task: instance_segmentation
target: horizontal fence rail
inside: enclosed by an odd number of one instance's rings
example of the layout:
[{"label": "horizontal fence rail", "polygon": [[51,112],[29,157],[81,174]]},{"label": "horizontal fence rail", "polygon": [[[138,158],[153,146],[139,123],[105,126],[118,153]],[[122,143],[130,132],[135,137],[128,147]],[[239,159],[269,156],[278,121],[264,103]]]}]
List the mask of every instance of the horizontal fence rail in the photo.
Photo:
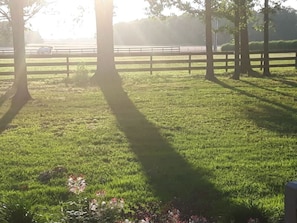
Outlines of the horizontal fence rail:
[{"label": "horizontal fence rail", "polygon": [[[48,54],[86,54],[97,53],[97,47],[93,46],[83,47],[70,47],[72,48],[59,46],[54,47],[50,46],[42,46],[40,47],[36,46],[26,47],[26,54],[28,55],[37,54],[41,55]],[[118,46],[114,47],[114,52],[117,53],[123,53],[144,52],[179,52],[183,50],[184,50],[184,48],[179,46],[132,46],[128,47],[124,46]],[[0,55],[12,55],[14,52],[12,47],[4,47],[0,48]],[[203,47],[199,50],[203,51]],[[193,47],[191,47],[195,50],[198,50]]]},{"label": "horizontal fence rail", "polygon": [[[151,73],[159,71],[186,71],[190,73],[196,70],[205,70],[207,65],[206,52],[200,52],[192,53],[190,52],[115,52],[115,61],[118,72],[147,72]],[[35,54],[27,55],[26,59],[28,74],[66,74],[67,76],[78,71],[80,65],[91,72],[96,71],[96,63],[97,53],[69,54],[58,54],[47,54],[41,55]],[[295,67],[297,70],[297,51],[280,51],[276,52],[270,52],[270,67]],[[214,70],[232,71],[234,68],[234,52],[214,52]],[[12,75],[14,72],[14,67],[13,55],[0,55],[0,75]],[[252,67],[262,69],[264,65],[263,62],[263,52],[251,52],[250,54]]]}]

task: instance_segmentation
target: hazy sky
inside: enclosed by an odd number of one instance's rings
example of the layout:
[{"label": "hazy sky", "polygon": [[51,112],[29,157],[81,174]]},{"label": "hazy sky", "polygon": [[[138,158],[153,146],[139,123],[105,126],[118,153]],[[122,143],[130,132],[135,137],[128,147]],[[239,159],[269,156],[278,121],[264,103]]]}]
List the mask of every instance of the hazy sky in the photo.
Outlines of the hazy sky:
[{"label": "hazy sky", "polygon": [[[95,35],[95,17],[93,9],[94,0],[60,0],[55,4],[51,6],[57,13],[52,15],[48,13],[46,15],[42,14],[36,15],[32,22],[32,29],[40,32],[43,38],[66,38],[70,37],[76,38],[87,37],[91,37]],[[142,0],[114,0],[115,10],[114,23],[121,22],[126,22],[147,17],[145,11],[146,3]],[[82,5],[86,8],[86,12],[82,18],[77,22],[73,22],[73,18],[78,16],[76,15],[80,13],[79,5]]]},{"label": "hazy sky", "polygon": [[[59,0],[56,4],[52,6],[57,13],[52,15],[50,14],[45,15],[43,14],[38,14],[32,21],[32,29],[40,32],[43,38],[48,39],[72,38],[76,38],[93,37],[95,34],[95,21],[93,9],[94,0]],[[114,22],[126,22],[147,17],[145,10],[147,3],[143,0],[114,0],[115,8],[115,13]],[[77,22],[73,22],[73,18],[74,18],[81,12],[79,8],[79,4],[83,4],[87,9],[86,13],[84,13],[83,19]],[[297,9],[297,0],[288,0],[285,4],[286,6],[290,6]]]},{"label": "hazy sky", "polygon": [[287,0],[285,4],[284,2],[284,5],[288,6],[292,6],[290,7],[297,9],[297,0]]}]

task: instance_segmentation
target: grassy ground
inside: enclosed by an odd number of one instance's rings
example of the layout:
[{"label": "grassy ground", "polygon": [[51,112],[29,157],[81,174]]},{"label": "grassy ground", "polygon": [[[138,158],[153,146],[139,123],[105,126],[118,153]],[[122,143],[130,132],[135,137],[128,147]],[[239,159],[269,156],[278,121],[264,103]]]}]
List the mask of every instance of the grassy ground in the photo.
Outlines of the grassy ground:
[{"label": "grassy ground", "polygon": [[[246,222],[249,217],[262,217],[276,223],[284,215],[284,185],[289,181],[296,180],[297,118],[297,70],[277,71],[271,78],[258,78],[242,77],[240,81],[234,81],[223,75],[218,77],[218,82],[208,82],[199,74],[164,73],[146,74],[122,74],[123,84],[112,91],[103,91],[95,87],[80,88],[73,85],[66,84],[63,77],[56,76],[48,78],[36,77],[29,78],[29,87],[34,100],[28,102],[17,114],[9,113],[10,101],[0,101],[0,196],[29,200],[34,203],[33,209],[53,219],[57,219],[60,201],[66,201],[72,198],[66,187],[67,176],[71,174],[83,174],[87,182],[86,196],[92,197],[96,190],[105,189],[109,197],[121,197],[125,199],[127,211],[134,209],[137,204],[153,209],[154,203],[172,204],[186,214],[199,214],[209,217],[217,217],[228,223],[232,217],[237,222]],[[0,96],[8,88],[12,80],[2,77],[0,84]]]}]

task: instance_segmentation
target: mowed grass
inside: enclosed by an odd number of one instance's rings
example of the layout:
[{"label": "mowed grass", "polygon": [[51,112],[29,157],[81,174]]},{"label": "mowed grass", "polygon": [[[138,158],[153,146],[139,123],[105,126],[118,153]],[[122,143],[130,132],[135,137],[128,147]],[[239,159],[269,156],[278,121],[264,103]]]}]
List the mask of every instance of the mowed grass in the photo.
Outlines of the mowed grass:
[{"label": "mowed grass", "polygon": [[[222,74],[215,83],[205,80],[203,74],[190,74],[174,72],[122,74],[122,87],[116,86],[110,91],[96,87],[79,88],[65,83],[63,76],[41,77],[29,77],[29,89],[34,100],[29,101],[16,115],[9,113],[10,101],[0,101],[0,194],[2,198],[25,199],[33,203],[32,209],[54,221],[59,218],[60,202],[70,200],[74,197],[68,192],[66,182],[69,174],[84,175],[87,182],[87,188],[84,196],[92,198],[97,190],[106,190],[108,197],[120,197],[125,199],[127,213],[138,205],[153,209],[154,204],[160,202],[165,206],[170,203],[186,214],[197,214],[216,218],[223,222],[230,222],[231,218],[238,222],[246,222],[249,217],[263,217],[270,222],[276,222],[284,215],[284,188],[286,183],[297,179],[296,165],[297,135],[297,72],[291,69],[284,72],[278,69],[272,78],[260,78],[242,77],[240,81],[235,81]],[[0,84],[0,95],[4,94],[6,90],[12,83],[12,79],[2,77]],[[46,175],[60,168],[60,172]]]}]

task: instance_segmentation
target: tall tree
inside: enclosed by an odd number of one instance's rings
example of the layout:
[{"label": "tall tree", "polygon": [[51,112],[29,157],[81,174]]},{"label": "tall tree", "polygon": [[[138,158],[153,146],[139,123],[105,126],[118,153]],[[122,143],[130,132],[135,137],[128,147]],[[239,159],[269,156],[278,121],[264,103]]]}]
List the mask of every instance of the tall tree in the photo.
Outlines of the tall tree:
[{"label": "tall tree", "polygon": [[[238,80],[240,77],[240,73],[251,73],[252,69],[251,70],[251,65],[249,53],[249,48],[248,25],[248,17],[250,13],[250,9],[252,5],[252,0],[225,0],[220,2],[220,6],[218,10],[218,14],[222,17],[227,19],[234,25],[231,29],[234,36],[234,54],[235,54],[234,58],[234,62],[235,66],[234,73],[231,78]],[[226,27],[229,29],[231,27]]]},{"label": "tall tree", "polygon": [[[38,13],[39,11],[47,5],[50,4],[44,0],[25,0],[23,4],[23,16],[25,23]],[[10,10],[9,9],[9,4],[10,0],[0,0],[0,21],[2,20],[11,22]]]},{"label": "tall tree", "polygon": [[212,41],[212,17],[211,13],[212,9],[212,1],[210,0],[205,0],[205,24],[206,30],[205,28],[206,34],[206,45],[207,63],[207,68],[205,78],[209,80],[213,80],[215,79],[214,72],[213,60]]},{"label": "tall tree", "polygon": [[240,9],[239,2],[235,0],[234,9],[234,49],[234,73],[232,76],[233,79],[238,80],[240,79]]},{"label": "tall tree", "polygon": [[247,0],[241,0],[240,5],[241,5],[240,16],[240,39],[241,45],[240,49],[241,55],[241,73],[253,74],[253,69],[252,71],[250,56],[249,43],[248,24],[248,11],[249,1]]},{"label": "tall tree", "polygon": [[43,0],[0,0],[0,20],[9,22],[11,26],[12,30],[12,34],[14,53],[14,70],[15,78],[14,83],[12,88],[15,89],[15,93],[13,97],[13,104],[22,104],[32,98],[28,90],[27,77],[26,55],[25,48],[25,22],[27,21],[40,11],[47,3]]},{"label": "tall tree", "polygon": [[97,33],[97,70],[92,79],[95,83],[97,82],[109,80],[116,78],[119,78],[115,66],[114,54],[113,21],[113,0],[95,0],[96,27]]},{"label": "tall tree", "polygon": [[215,80],[213,61],[212,40],[212,17],[213,7],[215,0],[194,0],[196,1],[187,0],[183,1],[179,0],[146,0],[149,4],[149,8],[151,13],[162,18],[164,9],[174,7],[184,12],[198,16],[204,15],[206,39],[205,40],[206,46],[207,62],[207,66],[205,78],[209,80]]},{"label": "tall tree", "polygon": [[263,11],[264,15],[264,56],[264,63],[263,76],[271,76],[270,70],[269,59],[269,0],[264,0],[264,7]]},{"label": "tall tree", "polygon": [[16,88],[16,92],[13,98],[13,103],[21,104],[32,98],[28,90],[27,79],[26,55],[25,48],[25,39],[24,24],[25,24],[23,15],[24,11],[25,0],[9,0],[9,6],[11,17],[12,32],[13,36],[14,58],[14,68],[15,78],[14,87]]}]

